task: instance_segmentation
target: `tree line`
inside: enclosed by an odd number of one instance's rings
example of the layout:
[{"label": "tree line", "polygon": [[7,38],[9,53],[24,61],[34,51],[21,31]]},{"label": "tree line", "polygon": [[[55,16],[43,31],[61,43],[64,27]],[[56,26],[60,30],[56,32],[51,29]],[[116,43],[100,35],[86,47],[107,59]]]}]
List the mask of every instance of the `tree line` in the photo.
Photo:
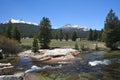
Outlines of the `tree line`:
[{"label": "tree line", "polygon": [[68,41],[69,40],[76,41],[76,40],[78,37],[78,35],[76,31],[73,31],[71,34],[67,32],[63,32],[62,28],[61,30],[60,28],[59,32],[56,33],[54,39],[62,41],[63,40]]},{"label": "tree line", "polygon": [[9,21],[6,27],[3,28],[3,30],[2,35],[5,36],[10,39],[13,39],[19,42],[20,44],[21,37],[21,33],[17,26],[17,25],[12,24],[11,21]]},{"label": "tree line", "polygon": [[94,30],[90,29],[89,31],[88,40],[93,41],[102,41],[102,37],[103,29],[101,30],[95,30],[97,29]]},{"label": "tree line", "polygon": [[120,49],[120,21],[118,17],[119,16],[116,16],[112,9],[111,9],[107,15],[106,18],[104,25],[104,29],[103,29],[100,31],[90,29],[89,33],[88,40],[93,41],[102,41],[106,43],[106,46],[110,48],[111,49]]},{"label": "tree line", "polygon": [[2,53],[0,53],[0,59],[4,58],[11,55],[16,55],[16,53],[20,52],[22,49],[20,45],[21,40],[20,42],[21,38],[21,33],[17,26],[12,24],[10,21],[9,21],[6,27],[3,28],[2,35],[0,35],[0,48],[2,51]]}]

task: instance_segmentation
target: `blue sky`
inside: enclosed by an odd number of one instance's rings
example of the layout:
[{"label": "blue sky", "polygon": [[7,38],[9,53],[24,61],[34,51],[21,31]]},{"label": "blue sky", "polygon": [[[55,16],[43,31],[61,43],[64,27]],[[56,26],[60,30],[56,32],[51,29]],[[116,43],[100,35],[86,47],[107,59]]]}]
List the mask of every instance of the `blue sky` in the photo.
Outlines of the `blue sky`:
[{"label": "blue sky", "polygon": [[64,25],[69,23],[75,25],[75,24],[88,27],[89,28],[96,29],[100,29],[104,27],[104,23],[106,16],[110,9],[113,9],[117,16],[120,17],[120,0],[0,0],[0,22],[4,22],[12,18],[15,19],[22,19],[26,21],[35,22],[39,24],[43,16],[44,18],[44,16],[49,18],[51,22],[52,27],[55,28],[60,27]]}]

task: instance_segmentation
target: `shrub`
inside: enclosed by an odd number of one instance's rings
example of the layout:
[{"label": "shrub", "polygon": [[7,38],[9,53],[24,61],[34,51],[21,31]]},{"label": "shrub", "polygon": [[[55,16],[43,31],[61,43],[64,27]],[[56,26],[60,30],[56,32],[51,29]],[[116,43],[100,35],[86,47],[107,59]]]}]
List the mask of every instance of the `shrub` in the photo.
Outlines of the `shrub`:
[{"label": "shrub", "polygon": [[17,41],[7,38],[3,36],[0,36],[0,49],[2,49],[2,52],[6,54],[6,55],[13,54],[11,55],[18,53],[20,51],[21,51],[19,43]]}]

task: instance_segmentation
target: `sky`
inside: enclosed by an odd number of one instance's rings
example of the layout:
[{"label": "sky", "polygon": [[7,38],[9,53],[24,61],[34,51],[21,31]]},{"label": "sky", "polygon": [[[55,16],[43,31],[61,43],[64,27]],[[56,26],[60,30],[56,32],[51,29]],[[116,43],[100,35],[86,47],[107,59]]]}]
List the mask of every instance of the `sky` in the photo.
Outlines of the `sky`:
[{"label": "sky", "polygon": [[38,23],[38,25],[43,17],[47,17],[49,18],[51,22],[52,28],[58,28],[63,26],[66,24],[78,25],[82,26],[86,26],[86,27],[99,30],[103,28],[104,26],[104,22],[107,15],[110,10],[110,9],[114,9],[113,10],[120,19],[120,0],[0,0],[0,22],[5,22],[9,20],[10,19],[21,19],[25,21]]}]

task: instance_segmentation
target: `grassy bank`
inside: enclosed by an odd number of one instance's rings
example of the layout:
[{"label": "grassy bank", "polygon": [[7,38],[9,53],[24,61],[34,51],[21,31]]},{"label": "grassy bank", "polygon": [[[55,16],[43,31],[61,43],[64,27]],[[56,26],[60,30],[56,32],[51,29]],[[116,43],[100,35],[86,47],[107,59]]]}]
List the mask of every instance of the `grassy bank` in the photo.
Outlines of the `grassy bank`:
[{"label": "grassy bank", "polygon": [[112,64],[107,65],[104,70],[105,72],[106,70],[105,76],[104,74],[104,79],[102,80],[116,80],[120,79],[120,65],[119,61],[120,57],[120,51],[109,51],[111,52],[107,52],[104,56],[104,58],[111,59],[112,59],[114,60],[110,63]]},{"label": "grassy bank", "polygon": [[[63,47],[68,48],[74,48],[76,42],[70,40],[68,41],[63,41],[55,40],[51,40],[50,47],[61,47],[65,48]],[[81,40],[77,41],[77,42],[79,46],[80,47],[85,46],[83,47],[88,47],[92,49],[94,49],[96,45],[96,42],[98,47],[107,48],[105,47],[103,42],[91,41],[83,40],[79,41]],[[21,40],[22,44],[23,45],[32,46],[33,39],[31,38],[29,39],[23,39]]]},{"label": "grassy bank", "polygon": [[4,59],[0,59],[0,63],[11,63],[12,65],[16,64],[20,61],[20,57],[8,57]]},{"label": "grassy bank", "polygon": [[120,51],[109,51],[111,52],[107,52],[104,56],[104,58],[120,58]]}]

